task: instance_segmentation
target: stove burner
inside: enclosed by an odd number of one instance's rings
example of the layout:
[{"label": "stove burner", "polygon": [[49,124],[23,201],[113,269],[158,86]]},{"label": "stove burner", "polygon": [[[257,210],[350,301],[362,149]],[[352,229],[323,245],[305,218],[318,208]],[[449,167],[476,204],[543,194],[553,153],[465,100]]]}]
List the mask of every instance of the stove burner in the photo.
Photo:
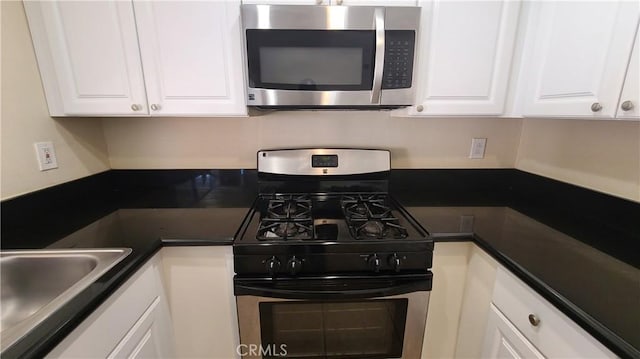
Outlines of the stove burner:
[{"label": "stove burner", "polygon": [[301,240],[313,239],[313,226],[311,221],[296,221],[296,222],[265,218],[262,221],[258,229],[257,238],[259,240],[286,240],[303,239]]},{"label": "stove burner", "polygon": [[357,228],[357,231],[365,236],[370,237],[381,237],[384,230],[384,225],[380,222],[371,220],[366,222],[361,226]]},{"label": "stove burner", "polygon": [[292,195],[286,196],[277,196],[276,198],[269,200],[267,211],[267,217],[275,219],[303,219],[308,220],[311,216],[311,200],[305,195],[300,195],[298,196]]},{"label": "stove burner", "polygon": [[298,229],[294,223],[289,222],[285,222],[283,223],[279,223],[275,228],[273,231],[277,236],[282,237],[288,237],[292,236],[299,231],[298,230]]},{"label": "stove burner", "polygon": [[391,210],[387,202],[386,196],[378,194],[370,195],[344,196],[341,201],[344,215],[352,236],[357,239],[383,239],[388,238],[399,239],[406,238],[408,235],[406,228],[400,225],[398,218],[394,217]]},{"label": "stove burner", "polygon": [[377,217],[384,217],[390,214],[391,210],[386,204],[385,196],[373,194],[374,195],[344,196],[341,202],[344,208],[346,217],[364,218]]}]

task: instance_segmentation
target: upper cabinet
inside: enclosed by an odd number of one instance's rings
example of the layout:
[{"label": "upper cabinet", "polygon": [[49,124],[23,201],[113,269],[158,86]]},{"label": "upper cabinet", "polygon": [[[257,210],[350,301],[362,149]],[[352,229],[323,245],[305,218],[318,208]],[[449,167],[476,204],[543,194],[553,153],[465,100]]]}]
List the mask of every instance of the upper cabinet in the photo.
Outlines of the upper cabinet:
[{"label": "upper cabinet", "polygon": [[615,116],[620,94],[624,81],[638,23],[640,2],[623,1],[548,1],[532,2],[527,27],[521,72],[522,90],[522,112],[525,117],[568,117],[591,118],[611,118]]},{"label": "upper cabinet", "polygon": [[622,119],[640,119],[640,91],[640,24],[636,34],[634,48],[630,60],[623,88],[618,105],[616,117]]},{"label": "upper cabinet", "polygon": [[187,1],[112,1],[81,2],[59,1],[25,1],[25,7],[51,116],[137,116],[141,115],[164,116],[221,116],[246,115],[240,23],[239,0],[209,2]]},{"label": "upper cabinet", "polygon": [[506,100],[519,17],[520,1],[500,1],[420,1],[422,8],[421,27],[422,25],[418,61],[419,70],[416,104],[409,109],[411,115],[459,115],[468,116],[498,115],[503,114]]}]

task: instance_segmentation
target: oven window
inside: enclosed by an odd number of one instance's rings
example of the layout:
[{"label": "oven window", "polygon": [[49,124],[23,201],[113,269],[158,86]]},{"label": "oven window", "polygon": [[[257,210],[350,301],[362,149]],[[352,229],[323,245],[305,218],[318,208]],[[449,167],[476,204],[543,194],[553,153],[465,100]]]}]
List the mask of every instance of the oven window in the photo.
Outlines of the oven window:
[{"label": "oven window", "polygon": [[[408,298],[393,299],[328,302],[260,302],[260,322],[262,343],[263,347],[271,346],[277,348],[285,344],[288,358],[398,358],[402,357]],[[275,358],[278,356],[264,356],[264,358]]]},{"label": "oven window", "polygon": [[257,88],[328,91],[333,90],[371,90],[373,81],[373,61],[375,57],[375,39],[373,31],[361,30],[265,30],[249,29],[246,33],[247,39],[247,51],[250,87]]}]

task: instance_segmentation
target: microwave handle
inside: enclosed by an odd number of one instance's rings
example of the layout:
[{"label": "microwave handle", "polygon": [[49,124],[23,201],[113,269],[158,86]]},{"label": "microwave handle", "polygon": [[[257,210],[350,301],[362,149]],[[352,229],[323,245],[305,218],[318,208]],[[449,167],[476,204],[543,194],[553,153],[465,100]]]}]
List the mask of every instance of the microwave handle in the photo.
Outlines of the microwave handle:
[{"label": "microwave handle", "polygon": [[373,85],[371,95],[371,104],[379,104],[380,102],[384,63],[385,43],[385,12],[384,8],[379,7],[375,9],[374,15],[374,19],[376,39],[376,48],[374,68]]}]

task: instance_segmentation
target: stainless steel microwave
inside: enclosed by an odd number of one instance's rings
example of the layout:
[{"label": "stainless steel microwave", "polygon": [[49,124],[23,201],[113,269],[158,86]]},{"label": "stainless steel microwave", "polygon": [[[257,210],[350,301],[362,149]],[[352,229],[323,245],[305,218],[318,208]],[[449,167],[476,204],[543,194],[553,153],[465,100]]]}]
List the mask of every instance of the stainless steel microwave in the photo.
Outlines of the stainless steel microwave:
[{"label": "stainless steel microwave", "polygon": [[397,107],[411,105],[414,99],[414,67],[420,16],[419,7],[321,6],[292,5],[242,5],[243,28],[246,44],[248,106],[265,107],[338,108],[379,107]]}]

